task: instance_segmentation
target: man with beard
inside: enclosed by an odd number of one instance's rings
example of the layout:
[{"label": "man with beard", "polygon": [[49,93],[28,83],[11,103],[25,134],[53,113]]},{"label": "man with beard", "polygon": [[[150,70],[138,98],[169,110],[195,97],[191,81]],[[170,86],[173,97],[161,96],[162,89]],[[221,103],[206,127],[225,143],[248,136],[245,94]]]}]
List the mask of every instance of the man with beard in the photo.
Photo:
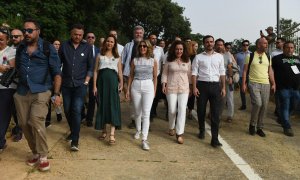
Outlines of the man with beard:
[{"label": "man with beard", "polygon": [[40,26],[34,19],[29,19],[24,21],[24,29],[22,30],[25,36],[25,41],[19,47],[16,54],[16,67],[19,73],[19,81],[17,91],[14,96],[18,118],[22,129],[29,146],[33,154],[31,158],[25,162],[30,166],[38,165],[38,169],[42,171],[50,170],[50,165],[47,159],[48,152],[48,148],[46,134],[45,119],[48,111],[49,101],[51,94],[52,83],[54,87],[54,103],[57,107],[62,103],[59,94],[61,83],[61,79],[60,60],[54,46],[49,44],[49,56],[45,55],[43,51],[45,45],[47,45],[42,38],[39,37],[40,33]]},{"label": "man with beard", "polygon": [[[136,55],[137,45],[142,39],[143,41],[144,33],[144,28],[141,26],[135,26],[133,33],[134,38],[135,39],[125,45],[123,50],[121,58],[122,58],[123,79],[124,83],[123,88],[124,86],[124,94],[126,94],[128,90],[127,87],[128,80],[130,73],[130,65],[132,60]],[[135,122],[135,120],[132,120],[132,121],[128,126],[128,128],[133,129],[136,127]],[[131,115],[131,119],[132,119],[133,115]]]},{"label": "man with beard", "polygon": [[222,55],[214,51],[214,39],[212,35],[208,35],[203,37],[203,42],[205,51],[197,55],[194,59],[192,65],[192,74],[193,92],[197,99],[197,111],[199,126],[200,131],[198,136],[201,140],[205,138],[205,122],[206,106],[208,101],[210,102],[211,118],[211,131],[212,137],[211,142],[211,146],[215,148],[223,145],[218,141],[219,121],[219,110],[221,98],[225,97],[226,93],[225,86],[225,76],[224,59]]}]

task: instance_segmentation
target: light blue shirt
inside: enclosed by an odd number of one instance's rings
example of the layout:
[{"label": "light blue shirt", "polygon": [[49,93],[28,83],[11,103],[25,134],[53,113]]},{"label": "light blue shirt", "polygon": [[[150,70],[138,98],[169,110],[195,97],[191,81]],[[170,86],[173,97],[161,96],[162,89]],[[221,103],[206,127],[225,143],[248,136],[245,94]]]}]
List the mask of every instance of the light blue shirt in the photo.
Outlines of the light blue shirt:
[{"label": "light blue shirt", "polygon": [[134,41],[130,41],[132,42],[127,43],[124,47],[121,58],[122,58],[122,64],[124,67],[123,71],[123,75],[128,77],[130,74],[130,65],[131,59],[132,49],[134,45]]},{"label": "light blue shirt", "polygon": [[242,77],[244,65],[246,57],[251,53],[252,53],[252,52],[248,50],[249,51],[244,52],[242,51],[237,53],[236,55],[236,59],[237,63],[240,68],[240,77]]}]

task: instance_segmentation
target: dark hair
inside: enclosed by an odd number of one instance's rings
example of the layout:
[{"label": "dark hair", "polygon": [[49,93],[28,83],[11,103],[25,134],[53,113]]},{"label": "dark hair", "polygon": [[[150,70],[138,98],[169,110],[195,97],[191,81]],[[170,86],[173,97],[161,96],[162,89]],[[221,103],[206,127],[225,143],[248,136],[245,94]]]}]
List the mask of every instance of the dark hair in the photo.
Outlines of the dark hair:
[{"label": "dark hair", "polygon": [[243,40],[242,42],[242,46],[245,42],[246,43],[250,44],[249,40]]},{"label": "dark hair", "polygon": [[224,43],[224,45],[225,47],[229,45],[231,46],[231,43],[228,42]]},{"label": "dark hair", "polygon": [[217,42],[221,41],[221,43],[222,41],[225,46],[225,41],[223,39],[219,38],[215,40],[215,44],[217,44]]},{"label": "dark hair", "polygon": [[120,57],[118,53],[117,42],[117,38],[116,40],[115,36],[111,35],[108,35],[103,42],[101,50],[101,55],[102,55],[104,56],[107,50],[107,47],[105,45],[108,38],[111,37],[114,39],[115,43],[112,49],[112,53],[115,58],[119,58]]},{"label": "dark hair", "polygon": [[283,47],[285,48],[287,44],[293,44],[294,48],[295,46],[295,45],[293,41],[287,41],[285,42]]},{"label": "dark hair", "polygon": [[185,63],[189,62],[188,50],[187,49],[185,42],[181,41],[174,41],[171,46],[168,52],[167,61],[170,62],[175,61],[176,58],[175,49],[177,45],[182,45],[183,47],[183,53],[181,58]]},{"label": "dark hair", "polygon": [[157,38],[157,35],[153,32],[149,34],[148,37],[149,38],[151,37],[149,36],[155,35]]},{"label": "dark hair", "polygon": [[214,37],[211,35],[207,35],[203,37],[203,44],[205,44],[205,40],[209,38],[213,38],[214,41]]},{"label": "dark hair", "polygon": [[286,39],[281,37],[278,37],[277,40],[281,40],[282,42],[286,42]]},{"label": "dark hair", "polygon": [[71,28],[71,30],[75,29],[79,29],[84,30],[84,25],[83,25],[79,23],[75,24],[73,24]]},{"label": "dark hair", "polygon": [[33,24],[37,27],[35,28],[40,29],[40,25],[36,20],[31,18],[28,18],[24,20],[24,24],[28,22],[34,23]]},{"label": "dark hair", "polygon": [[9,40],[10,36],[10,32],[8,28],[9,27],[3,26],[0,27],[0,32],[6,35],[8,40]]}]

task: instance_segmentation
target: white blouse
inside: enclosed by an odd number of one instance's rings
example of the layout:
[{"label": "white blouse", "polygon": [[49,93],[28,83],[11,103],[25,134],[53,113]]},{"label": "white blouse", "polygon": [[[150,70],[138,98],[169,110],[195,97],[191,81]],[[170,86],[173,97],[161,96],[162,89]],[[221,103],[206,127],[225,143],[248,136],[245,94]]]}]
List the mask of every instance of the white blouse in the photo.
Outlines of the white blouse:
[{"label": "white blouse", "polygon": [[[0,51],[0,64],[3,65],[4,61],[8,61],[7,62],[12,60],[15,59],[16,51],[17,50],[11,47],[7,46],[6,48]],[[16,84],[12,83],[9,87],[10,88],[16,89]],[[7,89],[7,88],[1,85],[0,84],[0,89]],[[2,74],[3,73],[0,73],[0,77]]]},{"label": "white blouse", "polygon": [[120,58],[110,57],[99,55],[100,56],[99,67],[98,65],[98,70],[104,69],[106,68],[114,70],[118,73],[118,63],[120,60]]}]

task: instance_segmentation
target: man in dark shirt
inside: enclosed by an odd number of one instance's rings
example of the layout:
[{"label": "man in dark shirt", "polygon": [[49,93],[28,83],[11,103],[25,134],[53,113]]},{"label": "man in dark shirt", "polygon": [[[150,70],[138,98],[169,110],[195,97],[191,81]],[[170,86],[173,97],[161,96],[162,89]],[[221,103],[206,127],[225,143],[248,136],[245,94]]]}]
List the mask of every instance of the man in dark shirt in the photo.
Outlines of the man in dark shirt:
[{"label": "man in dark shirt", "polygon": [[294,136],[291,126],[289,122],[290,114],[290,105],[292,100],[300,100],[299,87],[300,89],[300,59],[293,55],[295,46],[293,42],[289,41],[284,43],[283,54],[275,56],[272,60],[272,66],[274,70],[274,74],[277,87],[277,91],[279,96],[280,106],[279,105],[280,111],[280,117],[282,126],[284,130],[284,134],[288,136]]},{"label": "man in dark shirt", "polygon": [[19,122],[29,146],[33,154],[31,158],[26,161],[27,165],[33,166],[38,165],[38,169],[42,171],[50,170],[50,165],[47,159],[48,149],[46,135],[45,118],[47,114],[51,93],[50,89],[52,88],[52,78],[54,81],[54,105],[58,106],[61,104],[61,100],[59,92],[61,84],[60,60],[54,46],[49,44],[49,54],[45,55],[43,51],[44,42],[43,39],[39,38],[40,30],[39,24],[35,20],[29,19],[25,21],[23,32],[25,37],[24,42],[20,45],[16,55],[16,67],[19,73],[19,81],[17,91],[14,96],[15,103]]},{"label": "man in dark shirt", "polygon": [[63,43],[59,50],[59,55],[61,59],[63,65],[62,74],[63,79],[62,82],[62,89],[64,110],[70,129],[71,133],[67,138],[67,140],[71,141],[71,151],[79,151],[78,145],[80,128],[81,118],[81,111],[83,107],[84,102],[84,98],[86,94],[87,90],[87,86],[92,75],[93,71],[93,55],[92,46],[87,43],[83,41],[84,30],[84,26],[80,24],[76,24],[72,26],[71,33],[71,39]]}]

